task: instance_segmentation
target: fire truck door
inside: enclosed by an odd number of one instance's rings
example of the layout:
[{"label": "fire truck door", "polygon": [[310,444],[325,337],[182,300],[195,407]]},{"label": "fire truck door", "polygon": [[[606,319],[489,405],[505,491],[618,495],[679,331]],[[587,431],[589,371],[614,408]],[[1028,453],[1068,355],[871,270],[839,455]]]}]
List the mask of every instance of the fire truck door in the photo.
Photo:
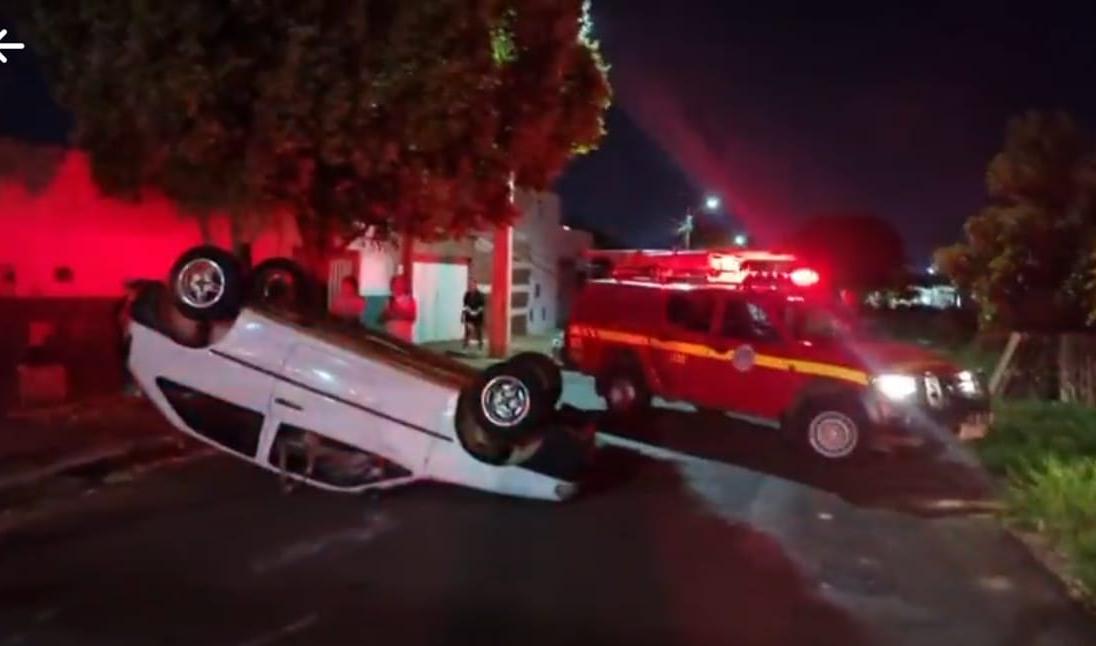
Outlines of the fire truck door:
[{"label": "fire truck door", "polygon": [[758,365],[757,357],[769,355],[778,342],[778,333],[768,320],[764,310],[739,295],[728,294],[723,300],[716,332],[718,350],[721,354],[719,377],[712,380],[707,397],[714,407],[764,418],[773,417],[773,404],[779,397],[782,387],[783,373]]},{"label": "fire truck door", "polygon": [[660,382],[660,393],[667,398],[707,405],[705,381],[711,377],[712,370],[717,368],[717,363],[711,356],[710,346],[715,325],[717,302],[716,295],[708,290],[673,292],[666,301],[665,331],[654,347]]}]

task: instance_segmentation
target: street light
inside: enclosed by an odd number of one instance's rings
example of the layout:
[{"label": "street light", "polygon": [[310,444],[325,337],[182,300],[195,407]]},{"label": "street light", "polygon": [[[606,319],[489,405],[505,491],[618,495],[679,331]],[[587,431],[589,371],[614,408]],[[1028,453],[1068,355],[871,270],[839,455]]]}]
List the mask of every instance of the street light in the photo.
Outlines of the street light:
[{"label": "street light", "polygon": [[[683,236],[684,246],[687,250],[691,248],[691,240],[692,234],[695,228],[694,217],[694,206],[687,209],[685,217],[677,229],[677,233]],[[706,211],[711,212],[715,212],[719,210],[721,206],[721,200],[717,195],[709,194],[704,199],[702,203],[702,208]]]},{"label": "street light", "polygon": [[745,247],[747,243],[748,239],[746,235],[742,233],[734,235],[733,241],[734,245],[740,247]]}]

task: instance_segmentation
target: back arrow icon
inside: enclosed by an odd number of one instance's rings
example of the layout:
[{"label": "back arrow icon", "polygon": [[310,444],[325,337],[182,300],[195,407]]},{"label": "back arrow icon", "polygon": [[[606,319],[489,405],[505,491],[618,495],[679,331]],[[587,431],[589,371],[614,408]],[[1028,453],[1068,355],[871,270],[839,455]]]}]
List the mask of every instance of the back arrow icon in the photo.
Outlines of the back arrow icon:
[{"label": "back arrow icon", "polygon": [[[25,48],[25,44],[13,42],[7,43],[0,42],[0,63],[7,63],[8,59],[3,53],[3,50],[21,50]],[[0,40],[1,42],[7,33],[7,29],[0,29]]]}]

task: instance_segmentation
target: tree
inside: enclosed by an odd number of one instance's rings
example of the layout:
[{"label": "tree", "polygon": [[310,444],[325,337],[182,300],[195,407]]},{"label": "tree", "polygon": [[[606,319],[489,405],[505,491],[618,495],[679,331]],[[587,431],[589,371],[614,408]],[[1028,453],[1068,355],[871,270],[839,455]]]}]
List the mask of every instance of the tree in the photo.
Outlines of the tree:
[{"label": "tree", "polygon": [[107,194],[137,198],[144,189],[157,189],[195,213],[223,210],[231,214],[239,240],[253,234],[262,214],[278,208],[294,209],[310,242],[318,244],[371,227],[384,238],[401,232],[429,240],[510,222],[516,214],[510,197],[514,184],[539,190],[550,183],[571,157],[597,146],[611,92],[597,45],[591,38],[587,3],[579,0],[197,0],[185,2],[147,2],[143,0],[42,0],[33,4],[29,19],[39,52],[45,54],[57,97],[75,115],[75,142],[88,152],[96,182]]},{"label": "tree", "polygon": [[64,150],[60,147],[29,144],[11,139],[0,138],[0,179],[12,179],[22,185],[31,193],[41,193],[49,186],[55,177],[64,159]]},{"label": "tree", "polygon": [[989,204],[965,223],[965,241],[936,251],[936,263],[961,287],[970,291],[981,307],[983,325],[1030,330],[1068,330],[1085,326],[1096,305],[1092,287],[1094,253],[1096,249],[1096,149],[1093,138],[1066,114],[1031,112],[1009,121],[1003,150],[991,160],[986,177]]},{"label": "tree", "polygon": [[823,214],[808,219],[789,237],[785,244],[788,249],[826,273],[828,281],[835,287],[861,291],[891,287],[901,280],[905,273],[905,250],[902,238],[893,225],[878,216],[865,214]]}]

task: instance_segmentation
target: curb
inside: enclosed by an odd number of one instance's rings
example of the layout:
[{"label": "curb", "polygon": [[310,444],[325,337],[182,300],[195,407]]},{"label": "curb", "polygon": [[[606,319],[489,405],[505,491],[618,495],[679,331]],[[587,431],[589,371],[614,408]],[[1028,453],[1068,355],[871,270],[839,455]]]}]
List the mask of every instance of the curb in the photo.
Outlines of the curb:
[{"label": "curb", "polygon": [[1025,550],[1045,571],[1062,585],[1067,596],[1091,613],[1096,615],[1096,591],[1091,591],[1071,572],[1067,558],[1058,550],[1054,548],[1046,537],[1032,531],[1026,531],[1013,526],[1002,518],[1000,521],[1006,533],[1021,545]]},{"label": "curb", "polygon": [[134,441],[110,447],[93,450],[65,458],[56,462],[23,472],[0,480],[0,493],[6,493],[17,489],[29,487],[38,483],[70,472],[93,467],[97,465],[127,458],[135,458],[145,453],[150,453],[169,448],[182,448],[177,438],[164,436],[142,440]]}]

